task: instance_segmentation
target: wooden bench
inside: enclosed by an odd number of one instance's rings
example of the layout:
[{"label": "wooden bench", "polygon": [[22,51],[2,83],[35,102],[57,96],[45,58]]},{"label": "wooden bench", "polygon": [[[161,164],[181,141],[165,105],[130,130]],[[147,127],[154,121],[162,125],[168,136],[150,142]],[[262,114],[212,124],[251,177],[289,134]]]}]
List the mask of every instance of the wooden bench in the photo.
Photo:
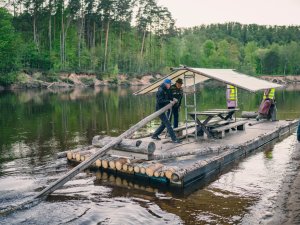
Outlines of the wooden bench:
[{"label": "wooden bench", "polygon": [[217,139],[218,138],[223,138],[225,135],[225,133],[230,131],[230,129],[234,128],[238,130],[245,130],[245,124],[248,122],[246,121],[236,121],[238,122],[234,122],[224,126],[222,126],[215,128],[211,129],[211,131]]}]

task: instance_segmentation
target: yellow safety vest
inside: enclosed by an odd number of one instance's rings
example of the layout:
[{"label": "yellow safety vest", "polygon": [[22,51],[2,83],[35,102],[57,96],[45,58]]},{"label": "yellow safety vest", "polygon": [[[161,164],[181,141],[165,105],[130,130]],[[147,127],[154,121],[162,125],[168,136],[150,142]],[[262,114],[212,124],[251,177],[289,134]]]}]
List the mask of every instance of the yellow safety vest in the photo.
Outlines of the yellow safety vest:
[{"label": "yellow safety vest", "polygon": [[[268,95],[268,98],[273,100],[275,97],[275,88],[271,88]],[[267,97],[266,90],[264,93],[263,99],[266,99]]]},{"label": "yellow safety vest", "polygon": [[231,85],[230,84],[228,89],[230,90],[229,99],[230,100],[232,101],[236,101],[237,97],[237,88]]}]

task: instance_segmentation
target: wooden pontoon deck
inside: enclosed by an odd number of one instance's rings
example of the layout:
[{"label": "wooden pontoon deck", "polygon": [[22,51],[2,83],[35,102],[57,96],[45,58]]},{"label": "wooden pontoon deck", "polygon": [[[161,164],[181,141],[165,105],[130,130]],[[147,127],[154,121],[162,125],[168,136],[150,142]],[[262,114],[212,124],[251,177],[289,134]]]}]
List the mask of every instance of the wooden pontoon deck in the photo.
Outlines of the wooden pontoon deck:
[{"label": "wooden pontoon deck", "polygon": [[[274,122],[266,121],[258,121],[250,119],[246,121],[244,130],[234,130],[230,129],[222,139],[214,139],[203,137],[199,137],[196,142],[195,137],[184,138],[180,144],[174,144],[162,134],[162,140],[158,141],[155,140],[156,150],[151,154],[147,155],[148,160],[139,158],[132,154],[122,156],[114,155],[119,150],[112,150],[105,156],[99,159],[97,165],[97,162],[90,167],[116,173],[132,176],[137,179],[153,179],[159,182],[163,182],[169,185],[174,186],[186,187],[201,179],[208,178],[216,171],[220,171],[231,163],[247,156],[251,152],[273,140],[276,140],[289,135],[295,131],[298,121],[287,121],[283,120]],[[93,152],[94,146],[85,147],[85,156],[89,157],[89,151]],[[137,139],[140,141],[150,143],[154,141],[149,137]],[[78,164],[73,154],[69,161]],[[77,149],[77,154],[84,152],[83,149]],[[119,168],[115,167],[116,163],[119,163]]]}]

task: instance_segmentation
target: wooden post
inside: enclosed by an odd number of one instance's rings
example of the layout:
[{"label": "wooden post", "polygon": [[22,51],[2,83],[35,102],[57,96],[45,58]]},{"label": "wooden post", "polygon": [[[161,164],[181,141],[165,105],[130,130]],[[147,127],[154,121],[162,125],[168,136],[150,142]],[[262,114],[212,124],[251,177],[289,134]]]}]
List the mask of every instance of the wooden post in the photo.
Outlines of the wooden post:
[{"label": "wooden post", "polygon": [[89,159],[81,163],[68,172],[62,177],[47,187],[35,196],[34,198],[37,198],[48,195],[65,184],[67,182],[79,173],[90,166],[93,163],[100,157],[105,155],[111,148],[120,143],[123,139],[128,137],[154,119],[172,107],[177,101],[171,101],[169,104],[152,114],[148,116],[126,131],[119,136],[114,140],[100,149],[99,148],[95,148],[96,153],[92,155]]}]

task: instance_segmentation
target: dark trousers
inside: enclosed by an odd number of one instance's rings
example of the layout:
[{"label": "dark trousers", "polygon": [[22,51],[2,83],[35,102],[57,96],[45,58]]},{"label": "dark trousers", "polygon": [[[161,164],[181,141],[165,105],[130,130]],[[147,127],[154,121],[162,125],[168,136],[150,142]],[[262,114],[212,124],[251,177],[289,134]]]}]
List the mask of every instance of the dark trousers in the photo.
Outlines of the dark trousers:
[{"label": "dark trousers", "polygon": [[[227,116],[226,115],[225,120],[230,119],[232,119],[232,117],[235,112],[233,111],[231,112],[229,112]],[[228,107],[228,109],[235,109],[235,107]]]},{"label": "dark trousers", "polygon": [[179,114],[179,109],[178,107],[174,107],[173,106],[172,111],[171,117],[170,114],[171,113],[169,110],[167,114],[167,115],[169,119],[170,123],[171,123],[173,117],[174,119],[173,124],[173,128],[178,128]]},{"label": "dark trousers", "polygon": [[162,121],[161,124],[154,133],[153,136],[158,136],[162,133],[165,128],[167,128],[167,130],[172,140],[174,141],[176,140],[176,136],[167,117],[165,113],[164,113],[159,116],[159,117],[161,120]]}]

